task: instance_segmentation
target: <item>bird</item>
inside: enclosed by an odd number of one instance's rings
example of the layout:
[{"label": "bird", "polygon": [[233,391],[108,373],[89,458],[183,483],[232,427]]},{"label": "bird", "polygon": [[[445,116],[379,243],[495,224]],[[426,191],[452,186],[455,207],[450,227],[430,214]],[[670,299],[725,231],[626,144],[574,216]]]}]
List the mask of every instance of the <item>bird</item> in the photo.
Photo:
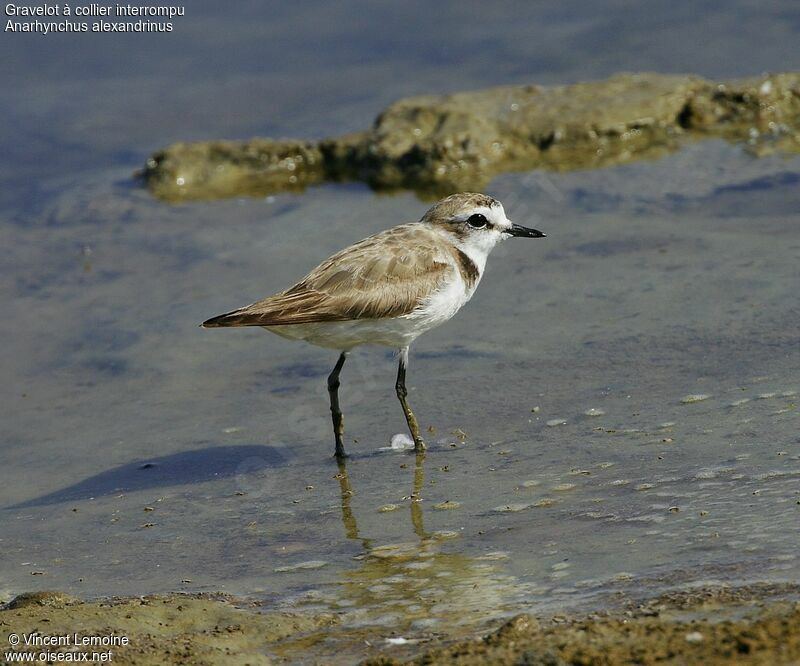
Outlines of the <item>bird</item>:
[{"label": "bird", "polygon": [[547,236],[543,232],[513,223],[507,218],[503,205],[492,196],[463,191],[442,199],[429,208],[419,221],[399,225],[379,232],[343,249],[321,263],[298,282],[284,291],[229,312],[210,318],[200,325],[205,328],[257,326],[288,339],[303,341],[340,352],[327,381],[335,444],[335,457],[344,459],[344,421],[339,402],[340,374],[349,352],[358,345],[380,345],[398,350],[399,361],[395,387],[417,454],[424,452],[426,447],[418,422],[407,400],[406,377],[410,346],[420,335],[452,318],[473,296],[483,276],[488,255],[498,242],[510,237],[541,238]]}]

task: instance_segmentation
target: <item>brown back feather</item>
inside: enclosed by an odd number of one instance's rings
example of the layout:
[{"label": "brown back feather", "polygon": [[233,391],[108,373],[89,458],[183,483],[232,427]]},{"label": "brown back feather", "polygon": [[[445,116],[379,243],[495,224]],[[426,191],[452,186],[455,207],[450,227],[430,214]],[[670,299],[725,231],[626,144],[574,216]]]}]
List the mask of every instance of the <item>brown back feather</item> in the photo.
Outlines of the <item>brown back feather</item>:
[{"label": "brown back feather", "polygon": [[271,326],[366,319],[380,319],[408,314],[437,289],[452,267],[443,257],[440,248],[441,236],[419,222],[392,228],[365,239],[327,259],[296,284],[285,291],[229,313],[204,321],[204,327],[231,326]]}]

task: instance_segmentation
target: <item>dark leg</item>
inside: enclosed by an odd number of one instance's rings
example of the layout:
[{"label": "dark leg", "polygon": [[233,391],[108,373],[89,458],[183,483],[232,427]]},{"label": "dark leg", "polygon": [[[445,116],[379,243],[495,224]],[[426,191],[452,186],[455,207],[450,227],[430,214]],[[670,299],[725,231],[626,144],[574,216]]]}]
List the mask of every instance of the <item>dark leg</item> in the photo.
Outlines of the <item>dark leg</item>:
[{"label": "dark leg", "polygon": [[426,446],[420,434],[418,423],[406,399],[407,395],[407,390],[405,385],[406,367],[408,360],[408,346],[400,350],[400,357],[396,385],[396,391],[404,412],[408,426],[415,444],[415,451],[418,453],[425,450]]},{"label": "dark leg", "polygon": [[342,352],[333,370],[328,378],[328,387],[335,440],[335,457],[340,458],[346,457],[342,440],[344,432],[343,416],[339,406],[338,393],[338,389],[340,385],[339,379],[339,375],[346,359],[346,352]]}]

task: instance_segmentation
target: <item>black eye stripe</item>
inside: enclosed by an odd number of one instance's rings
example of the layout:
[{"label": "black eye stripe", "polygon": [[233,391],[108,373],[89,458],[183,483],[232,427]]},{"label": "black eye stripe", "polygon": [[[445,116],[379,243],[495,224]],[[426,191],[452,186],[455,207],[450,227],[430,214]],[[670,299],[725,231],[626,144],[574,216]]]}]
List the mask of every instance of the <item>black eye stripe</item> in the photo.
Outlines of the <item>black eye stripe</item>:
[{"label": "black eye stripe", "polygon": [[473,228],[479,229],[482,228],[491,227],[485,215],[478,213],[472,215],[466,220],[468,225]]}]

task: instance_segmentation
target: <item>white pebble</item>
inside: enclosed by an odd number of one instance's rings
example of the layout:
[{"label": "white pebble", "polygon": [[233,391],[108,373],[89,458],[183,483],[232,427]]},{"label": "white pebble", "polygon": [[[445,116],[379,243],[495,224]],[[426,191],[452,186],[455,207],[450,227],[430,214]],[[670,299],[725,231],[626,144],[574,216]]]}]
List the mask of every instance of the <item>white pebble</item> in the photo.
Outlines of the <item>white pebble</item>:
[{"label": "white pebble", "polygon": [[404,645],[410,642],[409,639],[402,637],[393,637],[389,638],[384,639],[388,645]]},{"label": "white pebble", "polygon": [[407,450],[414,447],[414,442],[407,434],[403,433],[398,433],[392,437],[390,446],[392,450],[399,451]]}]

